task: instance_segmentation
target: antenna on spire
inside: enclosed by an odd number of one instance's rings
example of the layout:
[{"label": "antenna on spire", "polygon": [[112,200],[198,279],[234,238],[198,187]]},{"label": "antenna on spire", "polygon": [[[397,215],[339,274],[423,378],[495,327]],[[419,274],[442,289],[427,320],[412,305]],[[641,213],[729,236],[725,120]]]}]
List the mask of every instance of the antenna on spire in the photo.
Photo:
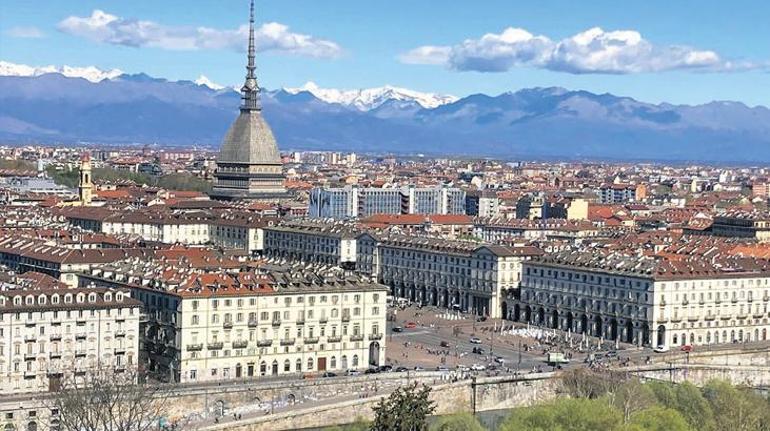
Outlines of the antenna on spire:
[{"label": "antenna on spire", "polygon": [[255,59],[255,41],[254,18],[254,0],[250,0],[250,7],[249,33],[248,54],[248,62],[246,67],[247,71],[245,82],[241,90],[243,102],[241,109],[246,111],[257,110],[261,109],[259,102],[259,87],[256,79],[255,68],[256,70]]}]

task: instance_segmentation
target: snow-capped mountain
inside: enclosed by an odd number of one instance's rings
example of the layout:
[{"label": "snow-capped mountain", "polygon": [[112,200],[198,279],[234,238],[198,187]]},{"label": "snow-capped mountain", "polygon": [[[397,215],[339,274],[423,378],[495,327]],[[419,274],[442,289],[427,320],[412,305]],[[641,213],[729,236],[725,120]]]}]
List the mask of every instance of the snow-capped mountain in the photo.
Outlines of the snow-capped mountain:
[{"label": "snow-capped mountain", "polygon": [[195,84],[205,86],[211,89],[216,90],[221,90],[227,87],[224,86],[216,83],[212,81],[207,77],[206,76],[201,74],[198,79],[194,80]]},{"label": "snow-capped mountain", "polygon": [[308,92],[324,102],[352,106],[362,111],[368,111],[379,107],[384,103],[391,100],[402,101],[411,101],[415,102],[424,108],[431,109],[439,106],[457,101],[459,97],[429,93],[425,93],[403,88],[388,86],[367,89],[345,90],[321,88],[313,82],[308,82],[301,87],[295,88],[285,88],[284,90],[291,94],[297,94],[301,92]]},{"label": "snow-capped mountain", "polygon": [[0,76],[37,76],[50,73],[58,73],[64,76],[74,78],[82,78],[95,83],[107,79],[113,79],[123,74],[123,71],[117,69],[103,70],[94,66],[80,67],[74,67],[65,65],[61,66],[32,66],[2,61],[0,61]]}]

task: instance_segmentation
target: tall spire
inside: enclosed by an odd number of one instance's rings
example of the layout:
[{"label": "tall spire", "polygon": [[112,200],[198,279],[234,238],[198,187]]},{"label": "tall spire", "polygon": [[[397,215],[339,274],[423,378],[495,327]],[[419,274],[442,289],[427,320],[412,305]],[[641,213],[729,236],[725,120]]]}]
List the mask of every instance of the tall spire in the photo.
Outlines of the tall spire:
[{"label": "tall spire", "polygon": [[254,23],[254,0],[250,0],[250,7],[249,36],[247,72],[245,82],[241,90],[242,94],[243,103],[241,107],[241,111],[247,111],[260,110],[259,95],[259,87],[256,79],[255,70],[255,46]]}]

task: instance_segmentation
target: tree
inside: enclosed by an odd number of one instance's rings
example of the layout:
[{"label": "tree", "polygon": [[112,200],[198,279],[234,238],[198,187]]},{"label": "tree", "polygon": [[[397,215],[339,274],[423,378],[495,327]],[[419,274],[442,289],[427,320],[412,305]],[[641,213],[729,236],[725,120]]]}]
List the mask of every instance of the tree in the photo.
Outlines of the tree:
[{"label": "tree", "polygon": [[430,388],[424,385],[420,388],[415,384],[398,388],[386,398],[382,398],[374,408],[375,418],[372,428],[373,431],[422,431],[427,429],[427,418],[435,409],[435,403],[429,399]]},{"label": "tree", "polygon": [[485,429],[474,416],[468,413],[460,413],[458,414],[448,415],[439,417],[429,428],[430,431],[485,431]]},{"label": "tree", "polygon": [[713,411],[717,429],[735,431],[754,431],[770,429],[770,403],[765,399],[755,393],[748,390],[740,390],[726,381],[714,380],[706,384],[703,389],[704,398],[708,401]]},{"label": "tree", "polygon": [[668,408],[657,406],[636,412],[631,418],[625,431],[689,431],[693,430],[682,415],[678,411]]},{"label": "tree", "polygon": [[613,404],[623,415],[624,422],[628,423],[633,414],[638,411],[654,406],[656,403],[656,398],[651,388],[647,385],[643,384],[636,378],[632,378],[627,380],[618,386],[612,391],[613,395],[612,400]]},{"label": "tree", "polygon": [[604,396],[614,388],[615,388],[625,380],[625,376],[618,373],[606,372],[600,373],[584,368],[577,368],[563,374],[561,380],[563,389],[573,398],[598,398]]},{"label": "tree", "polygon": [[674,384],[663,382],[649,382],[646,384],[654,393],[659,404],[676,410],[681,414],[692,428],[701,431],[716,431],[716,422],[714,418],[714,413],[709,403],[704,397],[700,389],[691,383],[685,382],[678,384]]},{"label": "tree", "polygon": [[371,424],[360,418],[357,418],[356,421],[350,424],[340,425],[330,427],[326,427],[323,431],[369,431],[371,428]]},{"label": "tree", "polygon": [[622,424],[622,415],[604,399],[568,399],[564,398],[549,403],[534,407],[515,409],[499,429],[503,431],[593,431],[599,430],[606,431],[617,430]]},{"label": "tree", "polygon": [[116,374],[110,367],[88,372],[80,377],[74,376],[63,381],[61,389],[47,401],[49,408],[58,411],[59,429],[63,431],[146,431],[159,429],[166,412],[170,391],[165,387],[137,382],[137,374],[129,370]]}]

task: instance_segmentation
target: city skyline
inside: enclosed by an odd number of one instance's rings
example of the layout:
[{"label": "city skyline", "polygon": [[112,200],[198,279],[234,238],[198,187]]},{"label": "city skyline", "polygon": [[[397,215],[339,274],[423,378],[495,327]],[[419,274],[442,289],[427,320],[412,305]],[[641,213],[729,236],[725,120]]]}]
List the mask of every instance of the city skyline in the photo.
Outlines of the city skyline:
[{"label": "city skyline", "polygon": [[[257,64],[260,83],[267,88],[298,87],[311,80],[323,87],[350,89],[390,85],[459,96],[477,93],[497,94],[521,88],[554,86],[626,95],[646,101],[695,104],[716,100],[735,100],[751,105],[768,104],[770,48],[762,41],[761,10],[769,7],[758,2],[752,8],[730,9],[716,2],[618,6],[602,2],[585,6],[549,1],[537,5],[493,3],[468,9],[459,3],[446,5],[439,10],[429,4],[382,6],[344,2],[328,3],[257,1]],[[235,85],[243,79],[241,61],[246,44],[245,0],[221,2],[81,2],[77,3],[39,2],[33,5],[11,0],[4,9],[3,28],[0,34],[0,60],[33,66],[93,66],[172,79],[194,80],[202,75],[221,85]]]}]

